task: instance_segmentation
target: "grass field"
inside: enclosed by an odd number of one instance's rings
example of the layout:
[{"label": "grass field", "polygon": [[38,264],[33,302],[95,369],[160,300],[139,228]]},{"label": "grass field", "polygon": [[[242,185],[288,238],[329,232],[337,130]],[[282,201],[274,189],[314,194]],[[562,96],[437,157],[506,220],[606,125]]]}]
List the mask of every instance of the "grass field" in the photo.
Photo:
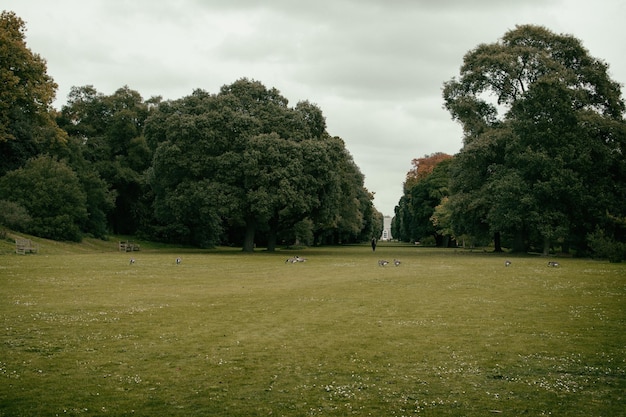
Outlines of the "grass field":
[{"label": "grass field", "polygon": [[[626,405],[626,265],[579,259],[559,259],[560,268],[547,268],[547,258],[535,256],[511,257],[512,265],[504,268],[505,255],[380,244],[374,254],[367,245],[245,254],[234,248],[199,251],[149,247],[133,254],[137,263],[129,265],[129,254],[117,252],[114,242],[88,241],[80,246],[42,242],[40,254],[19,256],[0,246],[0,309],[2,342],[0,346],[0,416],[110,415],[115,416],[491,416],[624,416]],[[401,266],[378,267],[377,259],[401,259]],[[286,264],[285,259],[296,254],[309,258],[306,263]],[[175,257],[182,256],[182,265],[175,265]]]}]

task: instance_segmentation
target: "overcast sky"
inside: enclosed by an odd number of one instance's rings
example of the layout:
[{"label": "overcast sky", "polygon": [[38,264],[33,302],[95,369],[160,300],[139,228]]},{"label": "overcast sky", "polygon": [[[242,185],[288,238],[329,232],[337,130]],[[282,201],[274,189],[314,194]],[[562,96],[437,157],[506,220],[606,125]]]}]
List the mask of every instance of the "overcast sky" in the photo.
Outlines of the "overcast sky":
[{"label": "overcast sky", "polygon": [[328,132],[343,139],[365,177],[365,186],[375,193],[374,205],[385,215],[392,215],[402,193],[402,185],[412,159],[436,152],[457,153],[462,147],[461,128],[442,107],[441,84],[457,75],[464,55],[481,43],[493,43],[518,24],[541,24],[556,33],[568,33],[581,40],[592,56],[609,63],[611,79],[626,84],[626,24],[626,3],[621,0],[319,0],[315,1],[273,0],[2,0],[1,10],[13,11],[26,22],[27,47],[47,60],[48,72],[59,86],[55,108],[61,109],[72,86],[92,85],[100,92],[108,96],[124,85],[139,92],[145,100],[156,95],[170,100],[185,97],[197,88],[213,93],[242,77],[257,80],[269,88],[276,87],[292,106],[305,99],[320,106],[326,118]]}]

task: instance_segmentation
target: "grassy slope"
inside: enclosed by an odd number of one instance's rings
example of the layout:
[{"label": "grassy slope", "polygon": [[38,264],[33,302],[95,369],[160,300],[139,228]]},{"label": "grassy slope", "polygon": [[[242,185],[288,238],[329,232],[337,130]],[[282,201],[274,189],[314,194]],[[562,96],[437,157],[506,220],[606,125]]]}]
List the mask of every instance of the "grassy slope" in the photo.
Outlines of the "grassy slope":
[{"label": "grassy slope", "polygon": [[[625,265],[568,259],[558,269],[546,267],[546,258],[516,257],[507,269],[501,256],[489,254],[448,251],[380,244],[375,254],[365,246],[307,249],[299,254],[309,258],[304,264],[284,264],[291,252],[242,254],[236,249],[183,252],[183,265],[175,266],[176,248],[156,248],[134,253],[136,264],[128,265],[129,254],[116,252],[116,242],[87,241],[79,246],[42,241],[40,255],[17,256],[0,244],[0,273],[2,336],[0,357],[0,415],[243,415],[374,415],[585,415],[621,415],[626,404]],[[402,259],[401,267],[377,267],[377,259]]]}]

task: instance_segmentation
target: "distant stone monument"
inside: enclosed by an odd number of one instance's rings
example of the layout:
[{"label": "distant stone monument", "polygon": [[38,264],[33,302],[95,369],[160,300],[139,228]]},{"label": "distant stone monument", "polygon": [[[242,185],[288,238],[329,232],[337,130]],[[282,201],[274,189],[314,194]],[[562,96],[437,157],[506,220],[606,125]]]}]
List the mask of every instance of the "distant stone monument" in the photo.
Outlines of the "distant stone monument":
[{"label": "distant stone monument", "polygon": [[393,239],[391,232],[391,228],[392,218],[391,216],[384,216],[383,221],[384,219],[383,230],[381,236],[379,240],[385,241],[389,241]]}]

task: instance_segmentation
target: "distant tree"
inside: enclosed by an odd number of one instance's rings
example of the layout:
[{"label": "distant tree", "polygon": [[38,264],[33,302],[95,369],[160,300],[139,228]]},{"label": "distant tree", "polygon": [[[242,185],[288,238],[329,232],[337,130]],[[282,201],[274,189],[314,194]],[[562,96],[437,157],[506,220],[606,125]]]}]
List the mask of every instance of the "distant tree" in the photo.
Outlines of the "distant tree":
[{"label": "distant tree", "polygon": [[414,204],[413,209],[414,222],[416,226],[416,231],[418,239],[422,239],[428,236],[432,236],[435,240],[437,246],[447,247],[452,244],[451,233],[445,233],[443,229],[438,229],[432,219],[436,209],[449,195],[449,185],[451,158],[443,158],[437,163],[429,174],[411,188],[410,192],[411,196],[411,200]]},{"label": "distant tree", "polygon": [[445,160],[453,158],[452,156],[442,152],[439,152],[428,155],[421,158],[416,158],[411,161],[413,167],[407,173],[404,185],[405,189],[409,189],[417,182],[431,174],[432,172],[439,163]]},{"label": "distant tree", "polygon": [[317,241],[330,234],[349,233],[355,240],[364,226],[363,213],[367,205],[362,197],[363,179],[340,139],[330,137],[325,131],[324,117],[318,107],[302,101],[294,108],[288,107],[288,101],[275,89],[268,89],[259,82],[242,79],[230,85],[223,86],[218,94],[213,95],[201,90],[194,91],[192,95],[176,101],[161,103],[147,121],[145,131],[148,146],[154,151],[154,163],[148,180],[155,195],[154,206],[158,223],[152,230],[166,239],[197,245],[211,246],[225,239],[241,239],[243,251],[252,251],[258,240],[266,243],[269,250],[273,250],[279,239],[304,239]]},{"label": "distant tree", "polygon": [[[501,194],[495,194],[489,190],[489,180],[493,175],[498,166],[496,162],[503,158],[504,143],[508,139],[509,133],[505,128],[499,129],[485,130],[482,134],[481,140],[471,141],[465,144],[462,151],[455,156],[450,168],[450,195],[448,204],[450,224],[455,236],[464,236],[466,241],[475,242],[489,242],[493,240],[496,253],[502,251],[501,239],[501,229],[488,223],[488,218],[494,199],[501,198]],[[507,230],[515,229],[516,226],[522,227],[521,219],[511,216],[506,219]],[[509,194],[507,198],[502,199],[503,203],[517,204],[513,194]]]},{"label": "distant tree", "polygon": [[246,232],[244,242],[244,250],[249,251],[253,249],[255,235],[257,230],[265,230],[268,234],[268,248],[272,251],[275,247],[279,224],[289,219],[302,221],[302,214],[309,212],[308,201],[304,192],[304,188],[300,182],[303,171],[301,149],[298,142],[282,139],[275,133],[255,136],[249,140],[247,148],[243,153],[241,166],[243,182],[245,193],[241,198],[240,207],[243,211],[242,215],[246,224]]},{"label": "distant tree", "polygon": [[606,223],[605,208],[620,206],[619,215],[625,214],[622,202],[626,196],[623,149],[626,144],[626,132],[623,116],[625,108],[619,85],[609,78],[606,64],[590,56],[578,40],[569,35],[557,35],[542,27],[526,25],[507,32],[499,43],[480,45],[465,56],[459,80],[453,79],[444,85],[445,104],[454,119],[462,124],[465,136],[464,145],[453,165],[450,204],[454,232],[478,235],[490,232],[494,237],[497,250],[500,236],[506,239],[515,250],[523,250],[538,246],[545,254],[555,242],[566,250],[571,243],[584,251],[586,235],[598,224]]},{"label": "distant tree", "polygon": [[[218,243],[225,225],[244,228],[244,251],[253,251],[257,230],[270,231],[270,221],[277,222],[279,207],[300,201],[292,190],[298,185],[297,177],[302,170],[297,168],[301,161],[295,141],[289,141],[288,132],[297,125],[297,118],[289,112],[286,100],[274,89],[268,90],[260,83],[244,79],[222,88],[218,95],[211,95],[199,90],[184,99],[163,105],[149,122],[146,130],[150,145],[156,147],[154,170],[151,181],[156,197],[157,217],[163,224],[177,225],[179,240],[204,246]],[[171,205],[172,195],[184,193],[175,201],[178,206],[191,206],[183,212]],[[205,195],[193,199],[183,197],[193,190]],[[213,220],[200,229],[196,223],[208,217]],[[190,181],[205,184],[202,188],[183,186]],[[191,230],[201,230],[201,236],[193,235]]]},{"label": "distant tree", "polygon": [[154,195],[154,205],[155,223],[147,230],[152,237],[171,242],[208,247],[219,243],[223,232],[222,223],[227,220],[221,216],[233,206],[234,190],[220,178],[236,174],[240,160],[235,154],[220,160],[219,156],[223,154],[228,140],[220,140],[220,123],[228,124],[234,121],[225,118],[221,120],[217,119],[217,113],[213,108],[215,98],[197,89],[192,95],[176,101],[162,103],[146,122],[146,135],[148,143],[155,153],[152,166],[148,172],[148,183]]},{"label": "distant tree", "polygon": [[412,220],[410,211],[408,207],[408,197],[405,192],[400,198],[398,203],[394,209],[394,215],[392,220],[391,231],[392,236],[397,239],[404,242],[411,242],[411,232],[410,234]]},{"label": "distant tree", "polygon": [[[45,60],[26,47],[24,22],[12,12],[3,12],[0,18],[0,79],[2,85],[0,95],[0,176],[7,174],[6,183],[25,181],[24,176],[33,175],[37,168],[44,169],[42,161],[53,160],[62,165],[62,170],[48,165],[47,169],[80,180],[77,195],[87,192],[89,196],[87,206],[88,216],[83,220],[80,207],[75,215],[63,219],[61,215],[46,217],[45,213],[51,198],[44,193],[33,193],[25,201],[12,202],[25,210],[45,208],[29,214],[31,221],[23,222],[14,226],[21,230],[27,227],[32,233],[72,240],[80,239],[82,232],[103,237],[107,223],[102,219],[109,207],[108,190],[104,184],[90,173],[91,169],[85,163],[82,151],[57,124],[58,113],[51,107],[57,86],[47,72]],[[23,190],[14,189],[7,199],[19,198]],[[68,225],[67,231],[60,231],[61,225]],[[46,186],[51,186],[52,179],[47,179]],[[44,224],[48,220],[55,224]]]},{"label": "distant tree", "polygon": [[[144,123],[149,113],[148,104],[144,102],[139,93],[127,87],[120,88],[110,96],[106,96],[99,92],[91,85],[80,87],[73,87],[69,95],[68,102],[63,108],[58,119],[59,125],[67,131],[71,139],[89,165],[82,167],[82,172],[93,182],[98,177],[104,181],[104,190],[97,191],[103,196],[96,201],[107,202],[105,210],[100,210],[97,215],[105,214],[107,228],[118,234],[132,234],[137,232],[147,211],[143,198],[147,195],[144,173],[150,166],[152,161],[152,153],[143,134]],[[113,204],[108,203],[111,195],[114,199]],[[107,197],[107,189],[112,191]]]},{"label": "distant tree", "polygon": [[444,240],[449,241],[449,234],[442,235],[438,232],[431,219],[436,208],[449,194],[448,185],[450,173],[449,168],[452,156],[442,153],[435,153],[424,157],[413,159],[413,167],[407,174],[404,186],[404,193],[396,210],[396,214],[393,221],[394,227],[392,231],[398,239],[408,242],[418,241],[431,236],[439,246],[444,245]]},{"label": "distant tree", "polygon": [[306,195],[311,200],[310,204],[311,210],[309,214],[314,226],[314,240],[316,244],[322,244],[334,242],[338,239],[337,232],[339,228],[340,207],[343,198],[342,189],[342,181],[347,181],[342,175],[343,170],[339,168],[351,158],[346,151],[344,141],[340,138],[326,135],[323,140],[306,141],[302,143],[303,166],[306,173],[304,177],[306,188],[313,190]]},{"label": "distant tree", "polygon": [[365,224],[359,237],[359,242],[367,241],[374,237],[378,239],[382,236],[385,225],[385,222],[383,214],[375,208],[372,202],[374,198],[374,193],[369,192],[367,189],[363,188],[361,194],[361,207],[363,207],[363,217],[365,220]]},{"label": "distant tree", "polygon": [[55,124],[52,106],[57,86],[48,74],[45,60],[27,48],[25,40],[25,23],[12,12],[3,11],[0,15],[0,86],[0,155],[0,176],[24,165],[28,159],[32,158],[43,152],[56,154],[57,148],[65,146],[66,134]]},{"label": "distant tree", "polygon": [[339,201],[338,222],[338,240],[341,242],[353,242],[357,240],[360,232],[364,225],[365,220],[363,211],[360,210],[362,201],[361,189],[360,186],[364,183],[364,178],[362,174],[347,151],[344,151],[342,159],[338,167],[341,179],[340,188],[341,186],[342,197]]},{"label": "distant tree", "polygon": [[24,208],[32,220],[23,228],[24,232],[38,236],[56,240],[77,241],[82,240],[82,231],[88,218],[87,203],[87,196],[82,187],[80,180],[74,171],[64,163],[47,156],[41,156],[35,159],[28,161],[24,167],[10,172],[0,178],[0,200],[13,202]]}]

